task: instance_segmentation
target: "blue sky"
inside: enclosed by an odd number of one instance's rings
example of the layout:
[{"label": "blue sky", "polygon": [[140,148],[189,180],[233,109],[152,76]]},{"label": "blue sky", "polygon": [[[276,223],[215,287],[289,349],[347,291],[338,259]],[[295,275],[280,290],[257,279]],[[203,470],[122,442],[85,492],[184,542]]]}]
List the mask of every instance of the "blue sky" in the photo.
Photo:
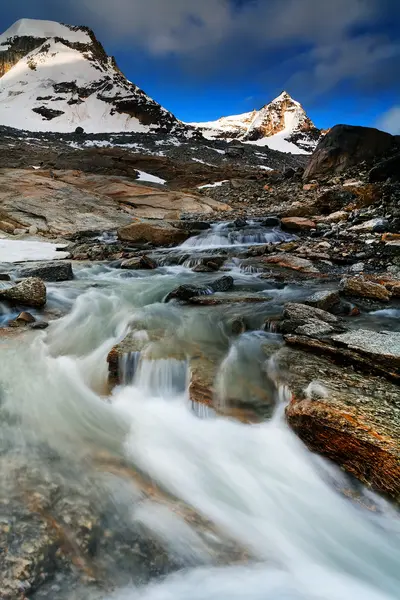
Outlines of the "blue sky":
[{"label": "blue sky", "polygon": [[84,24],[92,27],[109,54],[115,55],[121,69],[128,77],[178,117],[186,121],[203,121],[258,108],[272,99],[284,89],[301,102],[317,126],[325,128],[342,122],[380,127],[391,132],[400,134],[400,0],[15,0],[1,9],[0,29],[5,30],[16,20],[24,17],[56,20],[72,24]]}]

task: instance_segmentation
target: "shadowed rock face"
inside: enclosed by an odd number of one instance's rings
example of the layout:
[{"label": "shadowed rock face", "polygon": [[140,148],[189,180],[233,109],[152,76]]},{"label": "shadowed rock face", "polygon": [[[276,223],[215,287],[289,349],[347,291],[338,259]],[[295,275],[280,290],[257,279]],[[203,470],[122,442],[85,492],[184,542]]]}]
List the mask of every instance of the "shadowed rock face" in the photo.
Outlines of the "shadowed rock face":
[{"label": "shadowed rock face", "polygon": [[367,162],[378,159],[383,156],[396,146],[396,141],[394,136],[376,129],[357,126],[343,125],[335,125],[319,143],[304,173],[304,180],[308,180],[331,173],[341,172],[352,166],[367,160]]}]

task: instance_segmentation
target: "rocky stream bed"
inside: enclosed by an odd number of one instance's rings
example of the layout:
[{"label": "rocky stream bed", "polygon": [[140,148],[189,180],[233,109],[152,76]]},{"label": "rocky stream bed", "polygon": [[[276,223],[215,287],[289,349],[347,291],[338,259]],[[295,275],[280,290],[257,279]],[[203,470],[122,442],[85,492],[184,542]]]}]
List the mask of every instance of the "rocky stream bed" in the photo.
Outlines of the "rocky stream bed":
[{"label": "rocky stream bed", "polygon": [[[71,600],[241,600],[398,599],[400,554],[398,504],[400,497],[400,323],[399,187],[385,137],[379,164],[351,163],[354,153],[328,153],[321,144],[306,171],[297,165],[284,172],[256,173],[246,163],[185,170],[185,164],[152,157],[135,157],[118,149],[53,153],[50,163],[31,170],[17,147],[0,172],[0,462],[0,600],[44,599]],[[134,179],[141,160],[171,181],[171,185],[139,184]],[[37,141],[37,154],[48,152]],[[82,169],[75,164],[80,152]]]}]

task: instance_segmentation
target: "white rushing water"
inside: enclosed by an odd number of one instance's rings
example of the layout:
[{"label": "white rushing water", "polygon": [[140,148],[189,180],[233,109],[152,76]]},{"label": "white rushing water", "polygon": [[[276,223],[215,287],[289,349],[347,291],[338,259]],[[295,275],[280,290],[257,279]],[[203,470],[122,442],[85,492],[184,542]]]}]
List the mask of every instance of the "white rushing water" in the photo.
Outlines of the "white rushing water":
[{"label": "white rushing water", "polygon": [[232,223],[221,223],[213,224],[210,229],[206,230],[198,235],[190,238],[181,244],[180,249],[199,249],[203,250],[223,247],[230,248],[237,246],[246,246],[271,243],[276,243],[293,239],[293,236],[284,232],[279,228],[263,227],[260,223],[253,221],[249,221],[246,226],[239,228],[234,227]]},{"label": "white rushing water", "polygon": [[[123,338],[131,323],[141,324],[141,341],[146,342],[145,328],[167,327],[170,336],[202,343],[210,338],[219,343],[219,332],[198,313],[159,303],[164,295],[179,281],[179,276],[161,274],[121,280],[120,272],[104,269],[95,276],[104,288],[84,290],[74,303],[72,311],[22,348],[3,347],[0,371],[6,409],[19,416],[18,435],[39,440],[75,459],[94,447],[124,456],[163,488],[195,509],[246,552],[250,560],[237,565],[219,566],[191,528],[174,517],[167,508],[132,511],[132,519],[142,520],[172,546],[187,556],[191,567],[140,588],[133,585],[102,597],[112,600],[398,600],[400,585],[400,525],[396,513],[383,501],[373,497],[380,510],[373,513],[348,501],[331,483],[346,487],[340,471],[311,455],[285,424],[281,406],[272,420],[252,426],[224,417],[198,418],[187,399],[187,363],[177,358],[135,361],[135,373],[106,400],[107,355],[112,346]],[[228,347],[219,374],[219,388],[223,390],[231,383],[236,366],[249,369],[266,335],[246,334],[233,346]],[[24,365],[20,378],[12,375],[20,364]],[[58,291],[70,303],[70,290]],[[75,285],[80,285],[88,273],[80,277]],[[277,338],[268,333],[274,345]]]}]

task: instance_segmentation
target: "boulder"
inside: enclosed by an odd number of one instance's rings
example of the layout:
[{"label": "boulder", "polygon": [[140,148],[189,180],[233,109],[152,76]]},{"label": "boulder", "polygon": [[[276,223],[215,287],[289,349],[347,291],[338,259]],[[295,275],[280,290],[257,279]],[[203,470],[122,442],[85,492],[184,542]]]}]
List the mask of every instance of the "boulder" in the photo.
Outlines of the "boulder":
[{"label": "boulder", "polygon": [[152,270],[157,268],[157,263],[152,259],[148,256],[144,255],[139,257],[134,257],[130,259],[126,260],[121,263],[121,268],[125,269],[142,270],[140,269],[148,270]]},{"label": "boulder", "polygon": [[23,327],[28,325],[29,324],[35,323],[36,320],[35,317],[28,312],[21,312],[17,317],[8,323],[9,328],[10,327]]},{"label": "boulder", "polygon": [[309,219],[301,217],[286,217],[281,219],[281,225],[283,229],[294,231],[308,231],[316,228],[316,223]]},{"label": "boulder", "polygon": [[189,233],[175,227],[166,221],[158,220],[154,220],[136,219],[134,222],[118,230],[118,237],[121,241],[142,244],[149,243],[155,246],[165,246],[178,245],[190,237]]},{"label": "boulder", "polygon": [[305,300],[304,299],[304,304],[329,312],[333,307],[338,305],[340,301],[339,293],[336,291],[326,290],[317,292],[316,292]]},{"label": "boulder", "polygon": [[286,303],[279,327],[280,332],[285,334],[292,333],[296,333],[300,335],[312,336],[324,335],[335,331],[342,330],[338,318],[330,313],[314,307],[298,303]]},{"label": "boulder", "polygon": [[307,181],[324,175],[342,172],[348,168],[364,161],[371,162],[384,156],[389,150],[395,146],[395,137],[389,134],[373,128],[345,125],[336,125],[321,139],[305,171],[303,178]]},{"label": "boulder", "polygon": [[0,301],[6,301],[15,305],[22,305],[40,308],[46,304],[46,288],[44,282],[38,278],[32,277],[24,280],[20,283],[9,288],[0,290]]},{"label": "boulder", "polygon": [[310,260],[301,258],[284,252],[281,253],[261,258],[265,263],[273,265],[306,273],[318,273],[318,270],[313,264]]},{"label": "boulder", "polygon": [[218,271],[224,263],[227,257],[224,256],[212,255],[210,256],[202,257],[198,265],[196,265],[193,269],[194,272],[211,272]]},{"label": "boulder", "polygon": [[17,271],[17,277],[20,278],[36,277],[45,281],[54,282],[68,281],[73,279],[73,271],[71,262],[57,261],[53,262],[46,262],[32,266],[22,268]]},{"label": "boulder", "polygon": [[173,299],[186,302],[190,302],[191,298],[201,296],[212,294],[215,292],[225,292],[233,288],[234,282],[233,278],[230,276],[224,276],[204,286],[188,285],[182,285],[169,293],[165,298],[165,302],[168,302]]},{"label": "boulder", "polygon": [[369,181],[372,183],[386,181],[388,178],[392,181],[400,181],[400,154],[396,154],[396,155],[388,159],[384,160],[380,162],[370,171],[369,176]]},{"label": "boulder", "polygon": [[400,411],[398,403],[398,386],[381,377],[365,373],[359,374],[345,361],[339,366],[319,354],[317,358],[308,352],[292,349],[288,349],[280,365],[282,372],[286,372],[288,379],[287,383],[294,395],[286,410],[286,416],[289,424],[310,450],[332,460],[365,484],[398,500],[400,496]]},{"label": "boulder", "polygon": [[354,277],[345,277],[341,280],[339,288],[341,293],[348,296],[367,298],[383,301],[385,302],[390,300],[391,294],[383,285],[366,280],[360,276]]}]

